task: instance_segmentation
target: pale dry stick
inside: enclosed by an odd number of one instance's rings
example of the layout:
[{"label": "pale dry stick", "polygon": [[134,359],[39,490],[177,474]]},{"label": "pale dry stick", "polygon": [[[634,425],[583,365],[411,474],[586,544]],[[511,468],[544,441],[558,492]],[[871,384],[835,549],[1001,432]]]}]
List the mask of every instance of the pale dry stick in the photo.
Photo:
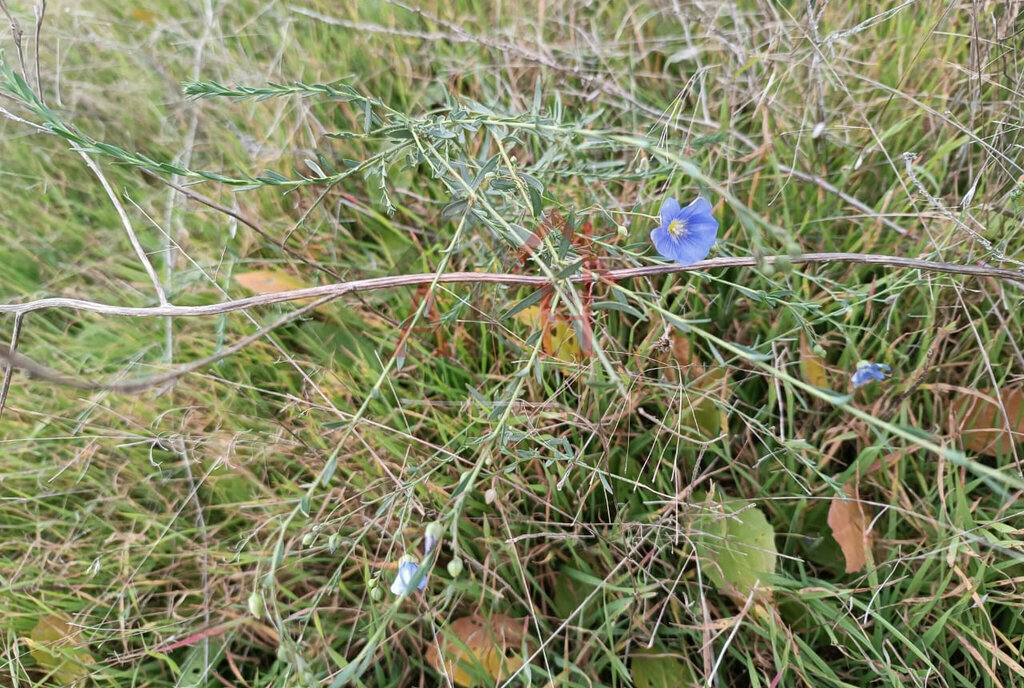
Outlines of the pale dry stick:
[{"label": "pale dry stick", "polygon": [[34,123],[17,116],[0,106],[0,115],[5,117],[20,124],[26,125],[34,128],[41,133],[53,134],[53,132]]},{"label": "pale dry stick", "polygon": [[21,330],[23,318],[23,314],[16,314],[14,320],[9,350],[7,353],[7,358],[3,361],[4,375],[2,386],[0,389],[0,418],[2,416],[16,364],[15,363],[17,356],[17,345]]},{"label": "pale dry stick", "polygon": [[[122,382],[109,383],[71,378],[19,354],[0,351],[0,356],[9,365],[52,383],[83,389],[97,389],[131,393],[169,382],[233,354],[277,328],[329,301],[351,293],[425,284],[496,284],[543,287],[552,283],[547,277],[506,273],[453,272],[440,274],[428,273],[380,277],[299,289],[200,306],[179,306],[170,304],[148,307],[129,307],[69,298],[45,298],[24,303],[0,305],[0,312],[18,315],[49,308],[65,308],[107,315],[138,317],[192,317],[216,315],[277,303],[307,299],[319,299],[248,336],[223,351],[164,374]],[[812,253],[790,259],[795,264],[854,263],[923,270],[930,272],[995,278],[1010,281],[1024,288],[1024,272],[974,265],[958,265],[884,255],[847,253]],[[774,264],[778,257],[766,256],[759,259],[752,257],[732,257],[709,259],[685,266],[676,264],[648,266],[607,271],[598,276],[601,281],[614,282],[632,278],[734,267],[752,267],[761,264]],[[592,280],[590,275],[578,275],[566,281],[577,284]]]},{"label": "pale dry stick", "polygon": [[[134,317],[189,317],[218,315],[278,303],[325,297],[335,298],[353,293],[427,284],[435,281],[440,284],[475,283],[543,287],[552,281],[545,276],[508,273],[452,272],[395,275],[357,280],[258,295],[236,300],[196,306],[167,305],[131,307],[78,299],[59,297],[44,298],[19,304],[0,304],[0,313],[23,313],[52,308],[65,308],[106,315]],[[1024,272],[981,265],[960,265],[920,259],[876,254],[836,252],[832,253],[809,253],[794,257],[780,257],[794,264],[816,264],[849,263],[922,270],[926,272],[994,278],[1009,281],[1024,289]],[[709,258],[689,265],[665,264],[609,270],[595,275],[599,281],[612,282],[635,278],[727,268],[775,265],[780,256]],[[587,274],[566,278],[566,282],[578,284],[592,282],[595,276]]]},{"label": "pale dry stick", "polygon": [[102,171],[86,152],[79,150],[78,152],[85,162],[86,166],[95,174],[106,192],[116,211],[128,236],[130,242],[139,260],[154,286],[160,305],[169,305],[168,301],[162,285],[145,251],[139,242],[133,227],[123,206]]},{"label": "pale dry stick", "polygon": [[[163,277],[167,290],[173,290],[175,266],[173,244],[181,245],[174,236],[176,223],[174,210],[177,206],[178,196],[169,191],[164,225],[167,229],[164,233]],[[210,0],[204,0],[203,5],[202,32],[195,44],[192,65],[192,81],[198,81],[202,74],[204,52],[211,35],[214,19],[213,9]],[[184,169],[190,168],[197,135],[199,116],[204,106],[200,101],[190,108],[188,126],[182,152],[176,161]],[[165,322],[164,340],[165,358],[168,362],[173,360],[174,342],[173,319],[169,318]],[[180,182],[178,174],[172,174],[171,181]],[[181,237],[183,231],[179,230],[176,236]],[[205,609],[209,610],[209,605],[204,605]],[[203,649],[208,652],[208,644]]]},{"label": "pale dry stick", "polygon": [[[337,297],[326,296],[285,315],[272,323],[243,338],[234,344],[217,353],[179,367],[166,373],[120,382],[104,382],[70,377],[40,364],[16,352],[0,352],[0,358],[5,366],[22,370],[31,376],[51,383],[83,390],[100,390],[124,393],[134,393],[165,384],[219,361],[242,350],[247,346],[280,327],[300,317]],[[16,324],[21,316],[16,313]]]},{"label": "pale dry stick", "polygon": [[27,77],[25,69],[25,65],[23,47],[23,40],[24,34],[19,23],[9,10],[6,0],[0,0],[0,9],[6,16],[9,21],[12,35],[16,48],[23,77]]},{"label": "pale dry stick", "polygon": [[35,76],[37,84],[37,93],[40,103],[45,103],[41,85],[40,54],[40,42],[41,32],[46,10],[46,0],[40,0],[34,5],[35,23],[34,51],[35,53],[34,58]]}]

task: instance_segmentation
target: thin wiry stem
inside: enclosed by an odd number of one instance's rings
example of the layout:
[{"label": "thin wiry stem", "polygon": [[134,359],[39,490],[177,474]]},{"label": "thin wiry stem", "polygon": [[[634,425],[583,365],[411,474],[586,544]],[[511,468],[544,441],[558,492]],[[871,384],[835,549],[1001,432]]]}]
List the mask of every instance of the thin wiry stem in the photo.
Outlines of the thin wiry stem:
[{"label": "thin wiry stem", "polygon": [[17,314],[14,319],[9,350],[3,362],[4,373],[4,377],[0,391],[0,418],[2,416],[14,371],[17,358],[17,346],[21,331],[24,316],[21,314]]},{"label": "thin wiry stem", "polygon": [[41,33],[46,11],[46,4],[45,0],[39,0],[34,7],[34,12],[36,20],[35,25],[35,35],[34,56],[35,76],[37,88],[37,93],[41,103],[45,103],[41,83],[40,57]]},{"label": "thin wiry stem", "polygon": [[139,241],[129,218],[120,201],[102,171],[86,152],[78,151],[88,168],[96,175],[111,201],[128,236],[130,242],[145,271],[153,284],[159,301],[161,305],[168,305],[169,303],[162,285],[145,251]]},{"label": "thin wiry stem", "polygon": [[0,0],[0,9],[6,16],[9,21],[13,40],[15,44],[23,77],[27,77],[25,70],[25,65],[23,47],[23,38],[24,34],[17,20],[10,11],[5,0]]}]

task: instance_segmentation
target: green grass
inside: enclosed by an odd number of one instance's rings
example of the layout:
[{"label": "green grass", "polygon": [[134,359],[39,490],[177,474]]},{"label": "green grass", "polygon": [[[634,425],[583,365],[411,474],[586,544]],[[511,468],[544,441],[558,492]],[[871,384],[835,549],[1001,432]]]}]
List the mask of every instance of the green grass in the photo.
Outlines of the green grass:
[{"label": "green grass", "polygon": [[[954,408],[974,391],[1000,390],[1010,412],[1023,380],[1021,283],[843,262],[721,269],[635,279],[596,287],[595,356],[564,362],[546,354],[537,322],[511,313],[537,293],[512,285],[436,285],[431,306],[414,287],[361,292],[319,307],[239,352],[165,387],[133,395],[75,390],[15,373],[0,425],[1,683],[50,686],[77,677],[108,686],[446,685],[425,658],[436,634],[467,614],[524,618],[531,658],[512,685],[661,686],[648,666],[662,667],[674,686],[1010,686],[1023,684],[1021,446],[987,454],[963,445]],[[538,225],[537,204],[595,228],[591,249],[609,269],[651,264],[648,235],[664,195],[709,197],[721,222],[716,256],[859,252],[1018,269],[1021,257],[1022,27],[1012,3],[830,4],[814,19],[803,2],[779,3],[459,3],[199,2],[48,2],[39,55],[43,105],[4,92],[0,108],[58,133],[49,135],[0,114],[0,304],[61,295],[125,306],[156,306],[157,296],[108,195],[73,146],[88,150],[117,194],[172,303],[197,306],[246,296],[235,275],[277,269],[306,285],[408,273],[466,270],[560,275],[574,258],[556,233],[519,269],[516,245]],[[206,318],[127,318],[48,308],[24,316],[17,351],[68,376],[105,380],[149,375],[214,354],[297,308],[288,303]],[[709,578],[707,499],[748,499],[771,523],[779,558],[769,597],[745,604]],[[866,569],[849,574],[826,517],[843,484],[855,484],[872,517],[873,548]],[[425,591],[400,599],[387,592],[402,554],[420,555],[425,526],[436,519],[445,531]],[[849,377],[861,359],[892,365],[892,378],[851,393]],[[176,192],[158,178],[189,187],[257,223],[261,232]],[[26,34],[27,83],[35,89],[32,4],[9,3]],[[582,292],[562,279],[555,290],[555,314],[578,315]],[[828,390],[811,388],[808,367],[812,347],[821,346]],[[68,642],[48,655],[32,637],[42,621]],[[21,74],[14,43],[5,35],[4,64]],[[84,658],[92,662],[51,673],[61,657]],[[690,345],[690,359],[672,355],[672,336]]]}]

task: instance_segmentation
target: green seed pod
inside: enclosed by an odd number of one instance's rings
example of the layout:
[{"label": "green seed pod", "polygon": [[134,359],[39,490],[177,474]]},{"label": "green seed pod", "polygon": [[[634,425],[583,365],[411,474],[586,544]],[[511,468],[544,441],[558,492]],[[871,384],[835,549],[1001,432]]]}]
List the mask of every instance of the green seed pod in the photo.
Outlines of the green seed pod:
[{"label": "green seed pod", "polygon": [[383,590],[378,587],[374,587],[369,590],[369,594],[370,598],[374,601],[379,601],[383,598],[384,594]]},{"label": "green seed pod", "polygon": [[261,618],[264,610],[263,600],[257,591],[253,591],[248,597],[247,602],[249,611],[251,615],[257,618]]},{"label": "green seed pod", "polygon": [[447,571],[452,578],[458,578],[464,567],[462,559],[459,557],[454,557],[447,565]]},{"label": "green seed pod", "polygon": [[788,274],[792,272],[793,268],[792,260],[787,256],[777,256],[775,260],[774,267],[779,273]]},{"label": "green seed pod", "polygon": [[823,358],[828,354],[825,348],[819,344],[816,344],[812,350],[815,356]]}]

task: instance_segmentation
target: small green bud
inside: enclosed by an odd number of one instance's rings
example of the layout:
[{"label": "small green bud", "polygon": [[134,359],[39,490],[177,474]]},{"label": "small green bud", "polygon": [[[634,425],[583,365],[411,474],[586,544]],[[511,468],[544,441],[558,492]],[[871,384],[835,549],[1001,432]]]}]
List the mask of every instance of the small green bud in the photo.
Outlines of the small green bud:
[{"label": "small green bud", "polygon": [[313,542],[315,537],[315,533],[310,532],[303,536],[302,542],[302,546],[306,547],[310,546]]},{"label": "small green bud", "polygon": [[619,224],[616,228],[617,235],[620,239],[624,239],[628,238],[628,229],[625,225]]},{"label": "small green bud", "polygon": [[440,523],[436,521],[432,521],[426,526],[425,531],[426,537],[434,538],[435,540],[440,538],[443,534],[443,529]]},{"label": "small green bud", "polygon": [[792,260],[787,256],[777,256],[774,265],[777,272],[784,274],[788,274],[792,272],[793,268]]},{"label": "small green bud", "polygon": [[249,596],[247,600],[248,608],[251,615],[257,618],[261,618],[264,610],[263,599],[257,591],[253,591]]},{"label": "small green bud", "polygon": [[765,264],[762,268],[762,274],[767,277],[773,277],[776,272],[774,265],[770,264]]},{"label": "small green bud", "polygon": [[447,565],[447,571],[452,578],[458,578],[464,567],[462,559],[459,557],[454,557]]},{"label": "small green bud", "polygon": [[425,533],[423,545],[424,553],[428,553],[433,551],[443,534],[443,530],[441,525],[438,521],[430,522],[425,529]]},{"label": "small green bud", "polygon": [[791,258],[795,259],[801,256],[803,252],[799,244],[792,242],[788,242],[786,247],[787,255]]},{"label": "small green bud", "polygon": [[816,344],[811,351],[815,354],[813,355],[823,358],[828,354],[825,348],[819,344]]},{"label": "small green bud", "polygon": [[328,549],[330,553],[334,553],[337,550],[340,540],[339,534],[335,533],[329,537],[328,542]]},{"label": "small green bud", "polygon": [[374,587],[369,590],[369,594],[370,598],[374,601],[380,601],[384,595],[384,591],[379,587]]}]

